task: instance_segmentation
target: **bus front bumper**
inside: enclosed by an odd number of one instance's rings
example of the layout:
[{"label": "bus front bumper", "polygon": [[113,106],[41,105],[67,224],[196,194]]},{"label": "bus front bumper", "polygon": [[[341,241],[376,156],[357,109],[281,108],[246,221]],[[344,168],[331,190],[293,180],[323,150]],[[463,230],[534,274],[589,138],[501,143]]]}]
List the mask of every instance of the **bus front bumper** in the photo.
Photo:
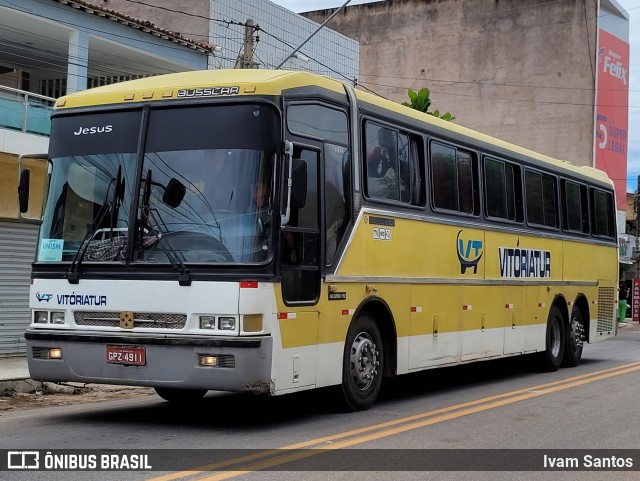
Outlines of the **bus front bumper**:
[{"label": "bus front bumper", "polygon": [[[61,381],[189,389],[202,389],[228,391],[249,391],[269,393],[271,384],[272,348],[272,338],[268,336],[263,337],[233,338],[180,335],[163,335],[126,333],[84,332],[41,329],[28,329],[25,334],[27,342],[27,359],[31,378],[37,381]],[[203,357],[208,358],[210,365],[201,366]]]}]

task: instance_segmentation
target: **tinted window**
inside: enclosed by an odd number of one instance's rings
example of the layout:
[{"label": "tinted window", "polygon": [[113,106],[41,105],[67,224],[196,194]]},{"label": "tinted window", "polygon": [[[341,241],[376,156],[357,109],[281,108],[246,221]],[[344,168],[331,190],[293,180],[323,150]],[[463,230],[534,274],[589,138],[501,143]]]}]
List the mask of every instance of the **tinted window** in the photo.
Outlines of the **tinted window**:
[{"label": "tinted window", "polygon": [[587,190],[586,186],[568,181],[562,181],[562,196],[564,212],[564,226],[565,230],[584,233],[589,233]]},{"label": "tinted window", "polygon": [[126,111],[120,112],[55,117],[52,121],[51,134],[51,141],[49,149],[49,154],[51,158],[67,157],[85,155],[96,155],[118,153],[131,153],[136,152],[140,135],[141,120],[142,116],[141,111]]},{"label": "tinted window", "polygon": [[366,164],[365,168],[367,184],[367,196],[373,199],[399,201],[415,205],[420,204],[420,172],[417,151],[415,143],[410,136],[392,129],[369,122],[366,123],[365,130],[365,146]]},{"label": "tinted window", "polygon": [[597,236],[614,237],[614,223],[613,202],[612,195],[609,193],[593,189],[592,190],[592,210],[593,234]]},{"label": "tinted window", "polygon": [[474,214],[474,172],[471,154],[453,147],[436,142],[431,142],[431,151],[432,187],[434,207],[457,211],[469,214]]},{"label": "tinted window", "polygon": [[499,160],[487,158],[485,161],[485,187],[487,207],[487,216],[513,221],[521,220],[521,216],[516,211],[521,191],[517,174],[517,167]]},{"label": "tinted window", "polygon": [[338,247],[344,235],[349,219],[348,201],[350,189],[349,160],[347,148],[325,143],[325,156],[324,160],[325,172],[325,206],[326,226],[325,259],[326,265],[331,265]]},{"label": "tinted window", "polygon": [[551,175],[530,171],[526,171],[525,176],[527,214],[527,218],[529,223],[553,228],[557,227],[557,205],[556,193],[555,178]]},{"label": "tinted window", "polygon": [[348,144],[348,127],[346,114],[342,111],[329,108],[321,105],[306,104],[290,105],[287,111],[287,125],[289,130],[293,133],[309,136],[341,144]]},{"label": "tinted window", "polygon": [[276,110],[266,105],[254,104],[245,104],[241,105],[226,105],[154,110],[150,117],[146,151],[165,151],[210,149],[215,148],[277,151],[280,143],[280,122]]}]

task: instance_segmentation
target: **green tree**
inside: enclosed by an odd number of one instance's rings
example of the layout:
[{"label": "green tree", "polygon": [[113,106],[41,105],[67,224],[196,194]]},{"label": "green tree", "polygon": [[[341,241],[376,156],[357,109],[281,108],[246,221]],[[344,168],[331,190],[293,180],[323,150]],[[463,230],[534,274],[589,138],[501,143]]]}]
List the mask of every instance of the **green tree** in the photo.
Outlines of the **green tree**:
[{"label": "green tree", "polygon": [[402,105],[406,106],[447,121],[452,121],[456,118],[449,112],[441,114],[439,110],[429,111],[429,108],[431,104],[430,91],[428,88],[423,88],[417,93],[411,89],[408,89],[408,95],[411,102],[403,102]]}]

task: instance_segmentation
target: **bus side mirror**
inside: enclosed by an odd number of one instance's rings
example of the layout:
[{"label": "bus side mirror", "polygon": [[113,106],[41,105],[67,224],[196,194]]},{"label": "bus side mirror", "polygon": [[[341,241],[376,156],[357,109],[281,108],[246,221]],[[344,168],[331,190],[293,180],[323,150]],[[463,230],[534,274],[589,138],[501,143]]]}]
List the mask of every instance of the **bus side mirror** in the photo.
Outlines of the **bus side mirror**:
[{"label": "bus side mirror", "polygon": [[27,213],[29,206],[29,196],[30,174],[30,169],[23,169],[20,174],[18,193],[19,207],[20,213]]},{"label": "bus side mirror", "polygon": [[180,205],[186,193],[186,187],[178,180],[174,178],[171,178],[168,183],[165,189],[163,194],[162,201],[169,206],[175,209]]},{"label": "bus side mirror", "polygon": [[307,187],[307,162],[302,159],[293,159],[292,178],[291,207],[294,208],[299,209],[304,207],[306,203]]}]

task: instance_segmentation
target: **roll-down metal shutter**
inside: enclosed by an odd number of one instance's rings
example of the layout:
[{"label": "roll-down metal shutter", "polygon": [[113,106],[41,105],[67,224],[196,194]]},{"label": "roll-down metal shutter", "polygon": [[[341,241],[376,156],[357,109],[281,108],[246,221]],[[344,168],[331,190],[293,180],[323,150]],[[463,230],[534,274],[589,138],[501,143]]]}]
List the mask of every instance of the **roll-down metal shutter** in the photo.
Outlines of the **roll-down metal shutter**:
[{"label": "roll-down metal shutter", "polygon": [[31,265],[35,257],[38,229],[37,225],[14,222],[0,221],[0,356],[12,355],[25,353],[25,345],[24,332],[30,322],[29,299],[30,275]]}]

